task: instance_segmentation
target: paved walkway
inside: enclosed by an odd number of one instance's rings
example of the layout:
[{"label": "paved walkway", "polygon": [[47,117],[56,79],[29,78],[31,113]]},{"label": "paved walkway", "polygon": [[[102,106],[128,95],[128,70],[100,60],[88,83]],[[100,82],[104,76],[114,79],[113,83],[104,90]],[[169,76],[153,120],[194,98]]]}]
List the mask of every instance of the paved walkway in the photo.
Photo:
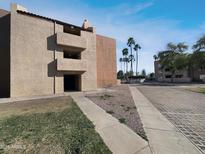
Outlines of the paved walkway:
[{"label": "paved walkway", "polygon": [[123,124],[119,123],[119,121],[115,118],[108,114],[102,109],[95,104],[90,100],[84,97],[83,94],[78,94],[73,93],[71,96],[81,109],[88,118],[94,123],[96,131],[100,134],[105,143],[114,154],[151,154],[150,149],[148,143],[130,129],[126,126]]},{"label": "paved walkway", "polygon": [[138,86],[138,88],[152,103],[167,119],[171,122],[194,144],[204,153],[205,153],[205,95],[203,94],[192,92],[186,90],[181,86],[164,87],[154,86]]},{"label": "paved walkway", "polygon": [[149,140],[149,144],[151,148],[151,151],[155,154],[197,154],[201,153],[184,135],[175,128],[175,126],[168,121],[152,104],[137,88],[133,86],[134,87],[130,87],[131,92],[137,108],[143,124],[143,126],[147,135]]}]

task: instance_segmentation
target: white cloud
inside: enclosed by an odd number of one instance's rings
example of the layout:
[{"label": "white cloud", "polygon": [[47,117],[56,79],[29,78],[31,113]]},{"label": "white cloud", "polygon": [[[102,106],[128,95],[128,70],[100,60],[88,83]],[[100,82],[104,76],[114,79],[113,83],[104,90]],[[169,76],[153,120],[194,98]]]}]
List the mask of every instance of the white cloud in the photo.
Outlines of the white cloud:
[{"label": "white cloud", "polygon": [[149,3],[145,3],[137,4],[131,7],[129,6],[126,7],[128,8],[123,8],[126,10],[122,11],[123,9],[119,11],[124,12],[125,15],[128,15],[137,13],[144,10],[145,9],[146,9],[154,4],[152,3],[154,2],[147,2]]}]

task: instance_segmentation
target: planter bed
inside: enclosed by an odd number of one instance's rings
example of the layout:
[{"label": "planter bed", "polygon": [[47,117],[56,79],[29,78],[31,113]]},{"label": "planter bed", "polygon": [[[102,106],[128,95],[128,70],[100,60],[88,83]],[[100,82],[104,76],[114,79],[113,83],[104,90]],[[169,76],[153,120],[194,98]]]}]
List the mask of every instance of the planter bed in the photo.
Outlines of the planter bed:
[{"label": "planter bed", "polygon": [[139,135],[144,139],[147,140],[147,138],[141,122],[141,120],[138,113],[128,86],[126,85],[120,85],[122,86],[110,87],[112,88],[107,88],[105,92],[92,94],[87,94],[86,96],[96,104],[106,111],[106,112],[110,114],[114,117],[118,119],[121,123],[123,123]]}]

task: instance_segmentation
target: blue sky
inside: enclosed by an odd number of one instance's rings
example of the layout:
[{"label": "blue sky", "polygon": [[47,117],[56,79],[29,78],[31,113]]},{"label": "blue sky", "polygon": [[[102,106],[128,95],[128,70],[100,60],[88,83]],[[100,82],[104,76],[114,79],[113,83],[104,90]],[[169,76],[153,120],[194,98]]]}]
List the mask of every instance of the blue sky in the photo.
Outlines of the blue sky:
[{"label": "blue sky", "polygon": [[[104,1],[96,0],[63,0],[59,1],[55,0],[0,0],[0,8],[9,10],[9,6],[11,2],[16,2],[26,7],[31,12],[46,16],[51,17],[72,23],[72,24],[81,25],[84,19],[88,19],[97,29],[97,33],[109,36],[115,38],[117,41],[117,60],[122,56],[121,51],[126,45],[127,40],[130,35],[143,47],[139,54],[139,71],[145,68],[147,72],[153,72],[153,55],[159,51],[164,49],[166,44],[169,42],[184,42],[191,46],[197,39],[205,33],[205,12],[204,8],[205,4],[205,0],[102,0]],[[120,65],[118,63],[118,69],[120,69]]]}]

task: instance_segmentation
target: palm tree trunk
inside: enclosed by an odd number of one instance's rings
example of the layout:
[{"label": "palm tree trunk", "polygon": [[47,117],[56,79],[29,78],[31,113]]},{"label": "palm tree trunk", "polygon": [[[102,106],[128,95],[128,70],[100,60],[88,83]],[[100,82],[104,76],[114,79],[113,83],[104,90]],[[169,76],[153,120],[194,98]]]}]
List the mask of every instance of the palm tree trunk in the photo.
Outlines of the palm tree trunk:
[{"label": "palm tree trunk", "polygon": [[126,73],[126,62],[124,62],[124,73]]},{"label": "palm tree trunk", "polygon": [[[131,58],[131,72],[133,72],[133,62]],[[131,56],[132,54],[132,45],[130,48],[131,52]]]},{"label": "palm tree trunk", "polygon": [[136,76],[138,75],[138,71],[137,73],[138,69],[138,50],[136,50]]},{"label": "palm tree trunk", "polygon": [[124,80],[125,78],[126,72],[125,68],[126,70],[126,62],[124,60]]},{"label": "palm tree trunk", "polygon": [[126,62],[126,74],[128,71],[128,62]]},{"label": "palm tree trunk", "polygon": [[126,72],[125,77],[126,81],[128,81],[128,77],[127,79],[128,75],[128,62],[126,60]]}]

